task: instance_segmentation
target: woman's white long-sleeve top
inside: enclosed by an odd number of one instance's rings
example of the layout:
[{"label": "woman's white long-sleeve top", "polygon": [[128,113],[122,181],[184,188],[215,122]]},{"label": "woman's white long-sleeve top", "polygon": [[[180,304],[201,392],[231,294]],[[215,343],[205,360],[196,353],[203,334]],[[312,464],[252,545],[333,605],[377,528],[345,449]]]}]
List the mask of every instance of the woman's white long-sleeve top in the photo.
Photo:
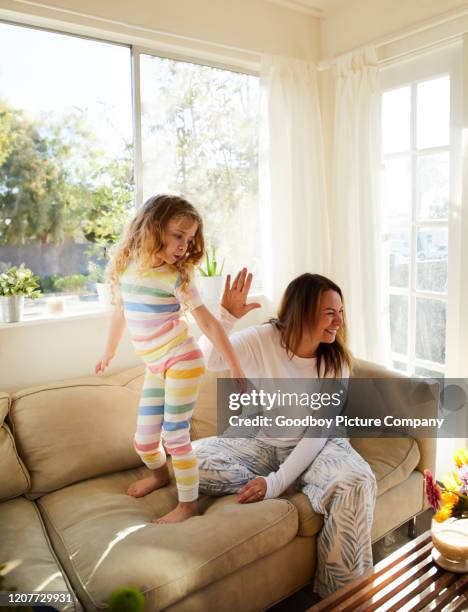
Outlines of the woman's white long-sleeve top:
[{"label": "woman's white long-sleeve top", "polygon": [[[231,342],[246,376],[250,378],[276,379],[295,378],[318,378],[316,358],[290,357],[280,343],[279,331],[271,324],[253,326],[231,334],[237,319],[220,307],[220,320]],[[266,498],[278,497],[289,486],[307,469],[326,443],[326,438],[304,437],[295,440],[290,438],[261,438],[266,442],[275,446],[287,446],[296,445],[279,469],[265,477],[267,484]],[[207,369],[212,370],[224,370],[229,368],[222,356],[213,346],[206,336],[202,336],[198,342],[205,356]],[[344,368],[340,378],[345,378],[349,376],[348,368]]]}]

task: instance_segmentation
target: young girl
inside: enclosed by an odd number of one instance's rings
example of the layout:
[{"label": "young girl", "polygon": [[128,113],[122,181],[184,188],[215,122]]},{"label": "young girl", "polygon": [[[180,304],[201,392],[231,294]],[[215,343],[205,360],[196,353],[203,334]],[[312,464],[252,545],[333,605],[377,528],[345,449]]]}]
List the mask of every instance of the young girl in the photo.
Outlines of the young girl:
[{"label": "young girl", "polygon": [[161,435],[172,458],[179,500],[176,508],[155,522],[160,523],[180,522],[197,513],[198,483],[198,464],[191,445],[189,428],[201,378],[204,372],[203,355],[194,339],[190,336],[187,322],[182,316],[184,309],[189,310],[202,331],[223,354],[234,378],[244,377],[238,360],[222,326],[202,303],[192,279],[194,268],[202,259],[204,252],[203,223],[196,209],[184,198],[168,195],[158,195],[148,199],[136,216],[118,245],[109,264],[108,273],[116,300],[105,353],[95,366],[96,374],[102,373],[114,356],[127,322],[137,355],[147,364],[134,443],[137,452],[151,472],[150,476],[134,483],[127,489],[130,496],[141,497],[168,483],[169,475]]}]

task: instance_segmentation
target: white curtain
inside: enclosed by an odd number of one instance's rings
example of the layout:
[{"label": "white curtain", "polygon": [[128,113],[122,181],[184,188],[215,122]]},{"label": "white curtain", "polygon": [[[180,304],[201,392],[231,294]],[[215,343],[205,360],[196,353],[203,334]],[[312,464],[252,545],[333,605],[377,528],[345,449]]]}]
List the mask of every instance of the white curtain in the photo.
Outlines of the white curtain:
[{"label": "white curtain", "polygon": [[288,283],[297,275],[306,272],[327,274],[329,270],[329,232],[325,191],[323,142],[317,83],[317,75],[315,66],[304,61],[268,55],[262,58],[261,79],[260,184],[260,194],[262,206],[262,222],[265,249],[263,254],[265,295],[276,305]]},{"label": "white curtain", "polygon": [[387,352],[387,317],[384,290],[383,270],[380,255],[380,212],[379,189],[380,155],[380,112],[379,77],[375,51],[369,48],[339,58],[334,66],[336,80],[332,177],[332,276],[342,289],[345,297],[351,350],[356,356],[375,362],[385,363]]}]

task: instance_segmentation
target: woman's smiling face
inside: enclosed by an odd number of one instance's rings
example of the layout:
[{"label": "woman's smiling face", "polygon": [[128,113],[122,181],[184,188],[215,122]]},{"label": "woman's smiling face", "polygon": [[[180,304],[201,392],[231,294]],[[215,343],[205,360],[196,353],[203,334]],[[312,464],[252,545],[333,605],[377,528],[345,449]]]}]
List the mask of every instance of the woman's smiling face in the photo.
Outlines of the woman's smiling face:
[{"label": "woman's smiling face", "polygon": [[318,307],[316,322],[311,334],[314,342],[318,343],[334,343],[336,335],[343,323],[343,306],[340,296],[337,292],[330,289],[322,293]]}]

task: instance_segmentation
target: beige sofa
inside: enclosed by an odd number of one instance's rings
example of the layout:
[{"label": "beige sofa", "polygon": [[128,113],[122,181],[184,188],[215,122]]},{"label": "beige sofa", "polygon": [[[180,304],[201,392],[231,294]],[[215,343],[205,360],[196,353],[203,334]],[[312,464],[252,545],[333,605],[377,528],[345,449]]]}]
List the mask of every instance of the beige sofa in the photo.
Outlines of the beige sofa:
[{"label": "beige sofa", "polygon": [[[136,586],[144,593],[147,611],[263,610],[312,581],[315,567],[316,540],[323,518],[313,512],[304,494],[247,505],[236,504],[235,496],[201,499],[202,514],[179,525],[151,525],[150,520],[168,511],[177,502],[174,484],[137,500],[125,494],[128,484],[146,473],[133,450],[132,440],[143,370],[137,367],[106,378],[93,377],[43,385],[10,395],[0,393],[0,500],[0,562],[17,560],[20,564],[7,575],[5,585],[14,585],[21,591],[70,591],[77,595],[76,609],[96,610],[105,608],[111,593],[120,586]],[[424,509],[422,469],[435,467],[435,440],[360,439],[353,442],[376,473],[379,491],[373,529],[374,541]],[[205,380],[192,423],[193,439],[215,434],[216,409],[215,374],[209,374]],[[353,374],[358,377],[387,376],[391,374],[360,361]]]}]

